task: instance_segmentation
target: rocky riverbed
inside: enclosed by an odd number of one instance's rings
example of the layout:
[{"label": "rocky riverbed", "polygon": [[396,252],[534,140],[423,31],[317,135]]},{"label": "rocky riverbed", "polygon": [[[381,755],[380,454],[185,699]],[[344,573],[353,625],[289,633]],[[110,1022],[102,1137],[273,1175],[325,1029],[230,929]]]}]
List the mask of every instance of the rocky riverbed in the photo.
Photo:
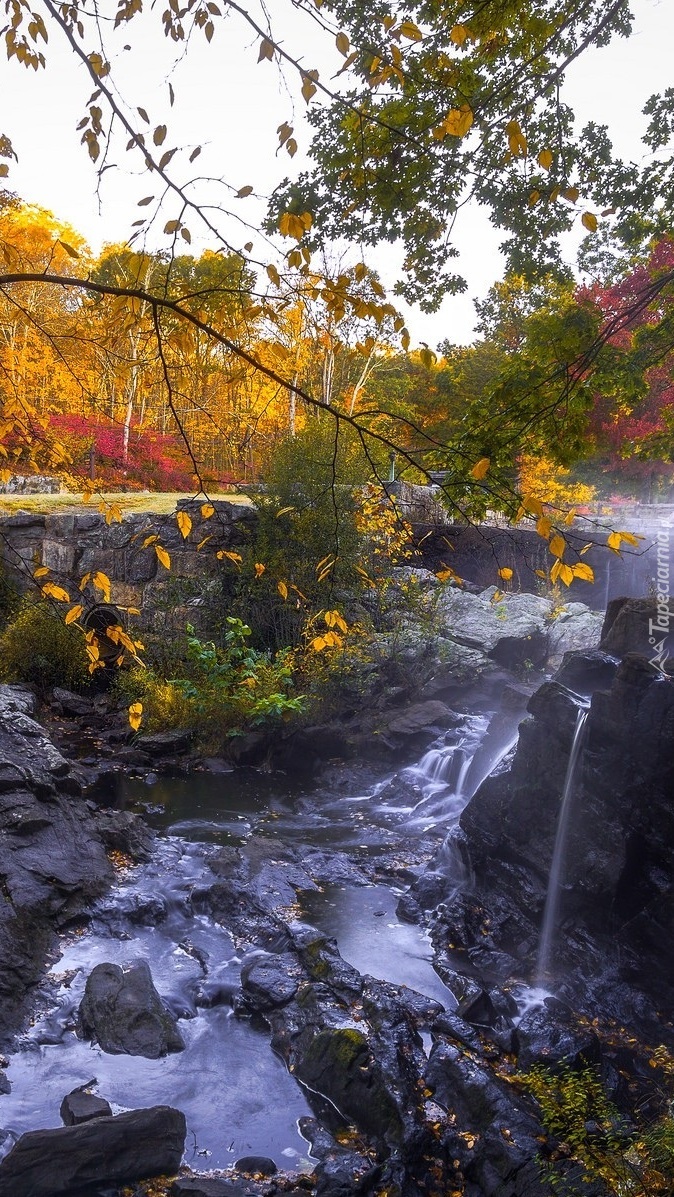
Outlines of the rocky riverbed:
[{"label": "rocky riverbed", "polygon": [[[161,1192],[209,1195],[295,1192],[327,1197],[464,1193],[469,1197],[537,1197],[550,1192],[548,1164],[572,1181],[576,1162],[568,1145],[543,1124],[540,1106],[520,1078],[536,1065],[596,1068],[628,1134],[646,1108],[654,1120],[664,1110],[671,1047],[671,963],[663,950],[674,907],[674,854],[670,811],[674,784],[674,689],[640,657],[648,604],[632,604],[614,612],[603,643],[570,653],[553,679],[508,675],[494,651],[503,640],[503,616],[494,616],[488,668],[457,700],[455,680],[438,670],[433,711],[394,710],[370,760],[349,756],[350,732],[320,729],[304,742],[347,749],[345,759],[324,764],[315,780],[206,760],[177,767],[188,742],[148,737],[126,744],[126,733],[61,691],[52,710],[52,736],[80,754],[69,761],[35,721],[32,695],[10,687],[0,693],[1,812],[0,1027],[8,1063],[1,1077],[0,1126],[5,1127],[0,1192],[14,1197],[109,1196],[154,1174],[168,1177]],[[579,705],[590,702],[586,742],[580,761],[553,948],[544,978],[536,973],[559,806]],[[535,630],[523,625],[507,639],[516,663]]]}]

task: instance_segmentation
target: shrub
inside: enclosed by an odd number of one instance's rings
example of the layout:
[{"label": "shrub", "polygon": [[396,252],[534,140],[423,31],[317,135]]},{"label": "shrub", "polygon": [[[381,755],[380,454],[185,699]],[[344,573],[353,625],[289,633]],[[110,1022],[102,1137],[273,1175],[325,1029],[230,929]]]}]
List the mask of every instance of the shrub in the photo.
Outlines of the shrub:
[{"label": "shrub", "polygon": [[89,687],[91,680],[83,636],[77,629],[65,625],[62,614],[42,599],[24,598],[0,637],[0,680],[7,682],[31,682],[44,689],[57,685],[79,690]]},{"label": "shrub", "polygon": [[650,1126],[636,1129],[624,1121],[605,1093],[598,1071],[590,1067],[577,1069],[562,1067],[554,1072],[539,1066],[518,1079],[539,1104],[545,1129],[560,1143],[545,1171],[553,1190],[570,1197],[591,1191],[624,1197],[669,1197],[673,1190],[674,1178],[674,1120],[670,1113]]},{"label": "shrub", "polygon": [[278,723],[304,708],[304,696],[291,696],[294,666],[290,654],[280,652],[275,658],[250,646],[251,629],[235,617],[227,617],[222,647],[198,639],[188,624],[187,653],[183,666],[185,676],[166,680],[151,670],[136,669],[120,677],[117,686],[124,700],[143,703],[143,724],[149,730],[159,730],[170,727],[186,727],[194,729],[203,744],[215,746],[251,727]]},{"label": "shrub", "polygon": [[225,600],[229,608],[254,627],[256,643],[272,649],[300,643],[307,614],[327,608],[345,608],[365,590],[379,584],[393,557],[399,556],[405,535],[380,485],[367,481],[378,464],[364,456],[361,444],[350,428],[335,429],[334,424],[312,418],[296,438],[289,438],[277,448],[265,474],[265,488],[252,494],[258,510],[258,525],[254,543],[244,551],[240,575],[225,580]]}]

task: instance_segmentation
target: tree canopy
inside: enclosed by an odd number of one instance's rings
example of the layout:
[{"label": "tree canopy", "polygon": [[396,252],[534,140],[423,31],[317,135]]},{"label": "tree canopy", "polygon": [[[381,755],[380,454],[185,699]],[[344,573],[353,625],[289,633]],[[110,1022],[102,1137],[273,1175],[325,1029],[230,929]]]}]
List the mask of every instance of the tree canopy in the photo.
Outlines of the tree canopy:
[{"label": "tree canopy", "polygon": [[[97,4],[8,1],[5,45],[10,69],[41,70],[59,42],[89,84],[76,134],[100,179],[128,156],[140,175],[137,216],[126,242],[94,260],[73,231],[41,223],[42,251],[28,253],[19,231],[28,218],[7,193],[2,229],[0,289],[5,303],[31,338],[42,338],[71,391],[86,394],[123,429],[122,451],[127,456],[132,421],[141,410],[161,411],[156,431],[178,435],[198,486],[215,470],[214,436],[230,446],[230,465],[243,461],[261,427],[296,432],[298,404],[354,432],[366,455],[396,449],[411,477],[446,468],[445,490],[460,510],[471,495],[478,515],[487,502],[517,510],[520,495],[511,464],[518,453],[544,453],[564,464],[582,454],[592,404],[590,379],[612,350],[616,375],[621,335],[642,313],[652,343],[667,340],[673,271],[668,259],[656,261],[650,248],[672,226],[674,89],[649,99],[644,114],[645,166],[624,163],[614,155],[606,129],[591,121],[579,129],[564,90],[566,70],[590,50],[632,32],[628,0],[539,0],[535,3],[362,4],[354,0],[316,0],[270,8],[196,0],[146,10],[141,0],[121,0],[113,15]],[[167,115],[154,94],[137,104],[124,64],[127,51],[141,60],[161,42],[179,60],[202,38],[214,56],[221,36],[238,37],[255,70],[279,69],[287,84],[287,113],[275,110],[279,160],[291,164],[301,144],[307,163],[292,179],[279,180],[263,218],[245,216],[253,188],[224,176],[202,175],[199,121],[188,143],[173,131],[183,98],[167,66]],[[466,283],[454,268],[461,210],[471,203],[483,205],[504,235],[510,278],[479,311],[485,346],[452,366],[452,353],[422,403],[415,396],[414,370],[435,370],[435,355],[423,347],[411,367],[392,372],[390,362],[411,345],[405,322],[364,259],[368,247],[390,240],[403,246],[405,270],[393,290],[429,310]],[[58,462],[64,446],[35,433],[42,412],[13,382],[3,395],[6,435],[28,455]],[[603,309],[593,288],[579,291],[561,260],[560,237],[576,224],[585,231],[584,261],[596,263],[596,286],[618,286],[621,264],[628,260],[635,286],[614,292],[619,305]],[[11,128],[0,139],[0,174],[11,187]],[[297,9],[315,40],[295,48],[292,9]],[[643,351],[621,357],[622,367],[644,378]],[[76,340],[91,347],[89,376],[70,351]],[[36,287],[48,296],[62,324],[40,310]],[[333,248],[346,240],[351,250],[344,263]],[[215,398],[224,378],[229,398],[225,406]],[[396,376],[394,402],[381,381]],[[210,248],[192,256],[196,236]]]}]

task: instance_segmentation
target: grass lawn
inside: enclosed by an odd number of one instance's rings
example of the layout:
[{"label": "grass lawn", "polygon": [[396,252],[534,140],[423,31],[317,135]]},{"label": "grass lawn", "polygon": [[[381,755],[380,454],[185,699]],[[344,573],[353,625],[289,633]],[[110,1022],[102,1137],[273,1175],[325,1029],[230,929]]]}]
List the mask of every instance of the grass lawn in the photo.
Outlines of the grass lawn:
[{"label": "grass lawn", "polygon": [[[55,514],[73,510],[84,511],[97,511],[101,498],[107,503],[117,505],[124,514],[140,513],[169,514],[175,510],[178,500],[191,497],[179,492],[106,492],[101,495],[94,494],[85,505],[81,494],[64,493],[54,494],[0,494],[0,514],[14,514],[20,510],[40,514]],[[240,504],[249,504],[250,500],[245,495],[232,493],[208,496],[216,500],[221,499]]]}]

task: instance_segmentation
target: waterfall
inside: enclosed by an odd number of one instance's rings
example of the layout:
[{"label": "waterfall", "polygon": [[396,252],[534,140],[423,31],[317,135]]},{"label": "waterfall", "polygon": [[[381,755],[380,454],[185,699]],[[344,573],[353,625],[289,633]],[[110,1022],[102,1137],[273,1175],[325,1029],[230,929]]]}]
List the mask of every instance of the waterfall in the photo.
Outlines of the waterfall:
[{"label": "waterfall", "polygon": [[562,791],[549,878],[544,914],[536,966],[535,985],[542,986],[549,970],[550,956],[555,932],[558,919],[563,869],[577,765],[582,750],[584,730],[588,714],[588,707],[581,707],[578,711],[574,733]]}]

